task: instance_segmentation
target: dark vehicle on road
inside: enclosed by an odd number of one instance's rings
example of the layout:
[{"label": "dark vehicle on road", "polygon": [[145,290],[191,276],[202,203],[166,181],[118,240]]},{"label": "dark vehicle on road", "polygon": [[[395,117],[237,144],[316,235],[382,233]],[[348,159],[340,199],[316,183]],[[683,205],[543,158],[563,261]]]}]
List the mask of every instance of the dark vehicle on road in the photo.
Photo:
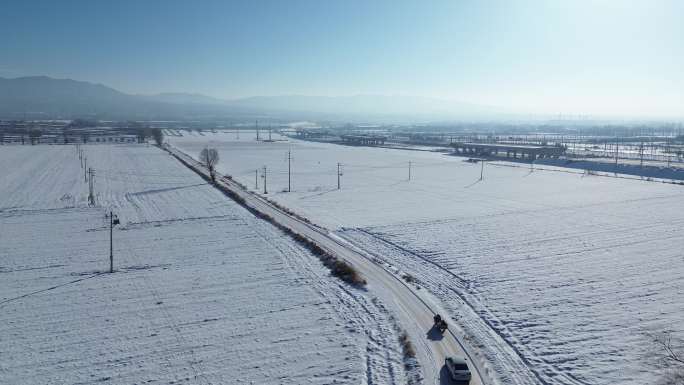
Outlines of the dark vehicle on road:
[{"label": "dark vehicle on road", "polygon": [[439,329],[441,333],[445,333],[443,332],[448,329],[448,326],[445,320],[438,314],[436,314],[433,318],[435,327]]}]

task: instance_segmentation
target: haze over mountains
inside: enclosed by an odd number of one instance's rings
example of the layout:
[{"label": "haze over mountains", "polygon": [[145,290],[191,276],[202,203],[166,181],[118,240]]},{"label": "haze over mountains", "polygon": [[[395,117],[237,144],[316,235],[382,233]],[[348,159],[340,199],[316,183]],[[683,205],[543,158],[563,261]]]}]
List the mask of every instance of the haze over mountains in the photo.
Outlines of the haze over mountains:
[{"label": "haze over mountains", "polygon": [[185,93],[163,93],[152,95],[136,95],[124,93],[105,85],[67,79],[56,79],[44,76],[34,76],[9,79],[0,77],[0,117],[5,119],[70,118],[86,117],[104,119],[206,119],[265,117],[288,119],[363,120],[406,121],[426,121],[491,117],[502,112],[498,108],[415,96],[356,95],[335,97],[290,95],[280,96],[259,96],[230,100],[223,100],[199,94]]}]

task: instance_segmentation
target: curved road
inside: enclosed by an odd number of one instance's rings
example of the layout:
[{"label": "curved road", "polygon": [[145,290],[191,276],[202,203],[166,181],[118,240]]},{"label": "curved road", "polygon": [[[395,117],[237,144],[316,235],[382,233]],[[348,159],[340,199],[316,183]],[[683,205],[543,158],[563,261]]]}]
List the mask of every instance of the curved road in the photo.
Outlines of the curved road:
[{"label": "curved road", "polygon": [[[271,217],[280,224],[312,240],[331,254],[348,262],[360,271],[367,281],[367,287],[387,306],[392,309],[400,324],[407,332],[416,350],[418,360],[422,368],[426,384],[451,384],[444,366],[444,359],[452,354],[467,357],[472,374],[471,385],[485,384],[480,363],[473,359],[462,341],[451,330],[443,335],[433,329],[433,318],[435,306],[422,298],[415,288],[407,284],[400,278],[376,263],[357,247],[348,243],[326,230],[313,224],[308,223],[282,210],[260,196],[251,192],[229,178],[221,177],[219,183],[244,199],[247,205],[256,210]],[[170,153],[183,162],[190,165],[197,172],[208,175],[206,168],[191,157],[174,148],[169,148]]]}]

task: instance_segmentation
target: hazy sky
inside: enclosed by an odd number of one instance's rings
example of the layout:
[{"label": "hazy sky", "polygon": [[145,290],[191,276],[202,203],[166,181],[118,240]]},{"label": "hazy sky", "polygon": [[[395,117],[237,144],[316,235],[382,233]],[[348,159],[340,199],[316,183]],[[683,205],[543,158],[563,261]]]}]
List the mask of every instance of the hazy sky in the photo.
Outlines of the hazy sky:
[{"label": "hazy sky", "polygon": [[507,107],[530,112],[652,114],[682,115],[684,108],[684,1],[575,0],[427,1],[372,0],[258,1],[59,1],[3,0],[0,9],[0,77],[43,75],[99,82],[130,93],[195,92],[225,98],[258,95],[302,94],[309,95],[398,94],[438,97]]}]

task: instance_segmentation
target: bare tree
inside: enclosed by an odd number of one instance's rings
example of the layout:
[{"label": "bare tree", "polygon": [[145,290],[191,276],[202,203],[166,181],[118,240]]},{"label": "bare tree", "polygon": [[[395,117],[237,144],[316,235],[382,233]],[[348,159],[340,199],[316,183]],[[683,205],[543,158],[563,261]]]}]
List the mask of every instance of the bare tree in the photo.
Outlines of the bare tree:
[{"label": "bare tree", "polygon": [[215,167],[219,160],[219,155],[217,150],[212,148],[204,148],[200,154],[200,162],[204,164],[208,168],[212,182],[215,182]]},{"label": "bare tree", "polygon": [[163,144],[164,136],[164,135],[161,129],[159,128],[156,128],[152,129],[152,135],[157,145],[160,146]]},{"label": "bare tree", "polygon": [[38,129],[31,129],[29,132],[29,136],[31,144],[31,145],[35,145],[39,140],[39,139],[42,135],[42,131]]},{"label": "bare tree", "polygon": [[138,123],[138,125],[135,129],[137,133],[137,137],[138,143],[145,143],[148,137],[152,136],[152,131],[149,127],[145,126],[140,126]]},{"label": "bare tree", "polygon": [[647,334],[653,343],[656,350],[653,354],[653,358],[658,369],[662,371],[662,377],[659,383],[661,385],[684,385],[684,341],[674,336],[671,331],[658,332],[660,333]]}]

